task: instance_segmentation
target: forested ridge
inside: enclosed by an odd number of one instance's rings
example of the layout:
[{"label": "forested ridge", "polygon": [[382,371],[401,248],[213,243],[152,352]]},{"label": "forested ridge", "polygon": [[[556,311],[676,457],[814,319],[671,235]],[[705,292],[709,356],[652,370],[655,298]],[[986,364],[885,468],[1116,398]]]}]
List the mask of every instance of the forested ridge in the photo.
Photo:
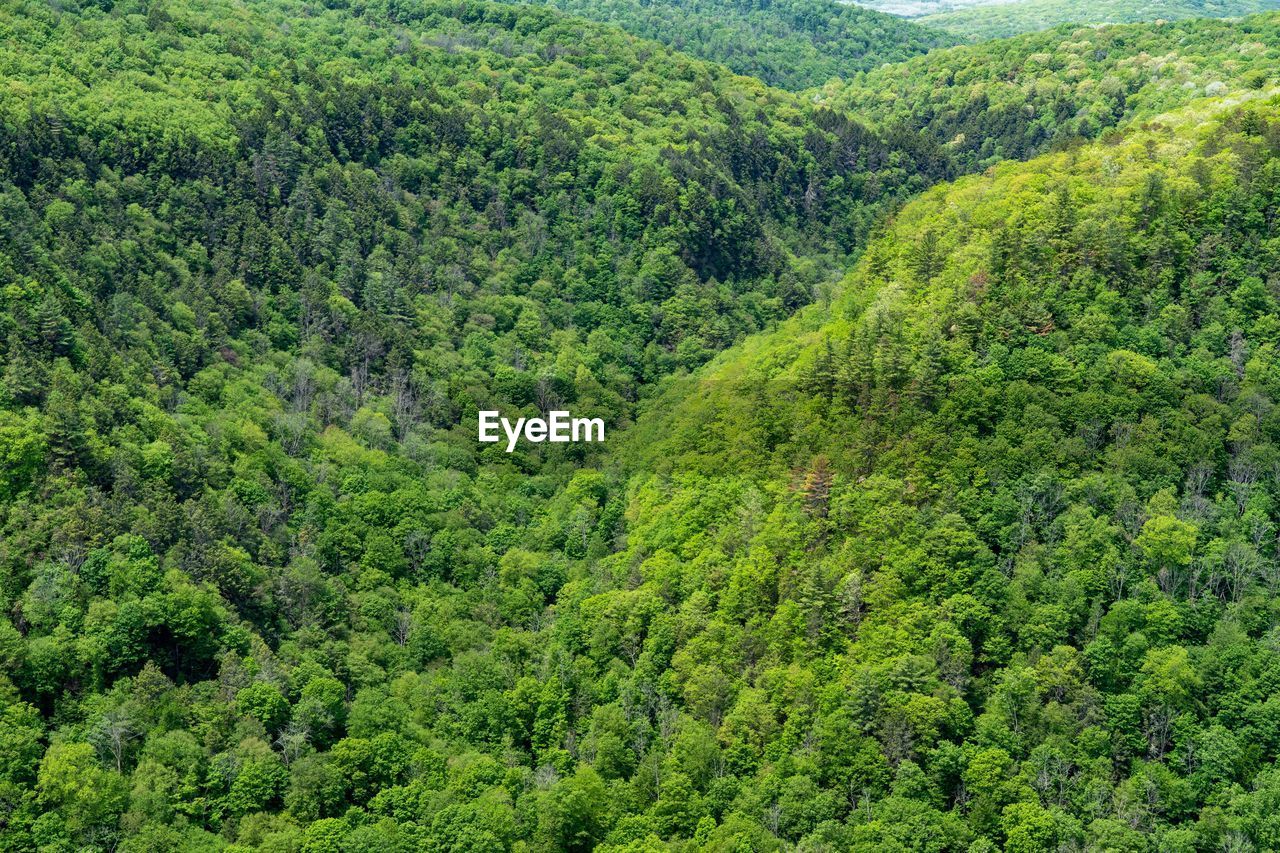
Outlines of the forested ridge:
[{"label": "forested ridge", "polygon": [[[1050,33],[941,52],[796,95],[616,29],[536,6],[445,0],[14,3],[0,5],[0,763],[0,848],[14,850],[1264,850],[1276,847],[1277,506],[1275,388],[1278,149],[1274,18]],[[606,444],[504,448],[475,442],[476,409],[531,415],[561,407],[609,421]],[[786,39],[771,43],[777,68],[846,61],[840,47],[793,64]],[[991,102],[938,118],[985,86]],[[955,121],[976,135],[967,146],[947,138]]]},{"label": "forested ridge", "polygon": [[1061,24],[1098,24],[1165,21],[1201,18],[1237,18],[1278,8],[1275,0],[1104,0],[1012,0],[1014,1],[952,9],[914,17],[917,22],[975,40],[990,39],[1046,29]]},{"label": "forested ridge", "polygon": [[609,0],[542,0],[548,5],[593,20],[615,24],[632,34],[656,40],[690,54],[722,63],[734,70],[786,89],[802,89],[927,52],[930,48],[957,43],[958,39],[941,31],[905,21],[897,17],[830,0]]},{"label": "forested ridge", "polygon": [[1048,31],[936,51],[930,55],[830,83],[812,92],[815,102],[856,115],[887,133],[918,133],[940,146],[955,175],[980,170],[1005,159],[1024,159],[1058,148],[1068,147],[1200,99],[1219,98],[1243,91],[1266,89],[1280,81],[1280,15],[1264,13],[1238,22],[1205,20],[1098,27],[1063,26]]},{"label": "forested ridge", "polygon": [[[839,297],[712,365],[694,392],[676,391],[632,433],[634,466],[628,548],[604,562],[621,578],[629,565],[651,566],[638,585],[674,603],[671,678],[692,716],[713,721],[721,761],[747,769],[749,795],[773,805],[783,839],[814,849],[1271,849],[1277,844],[1275,715],[1277,547],[1274,406],[1276,216],[1280,139],[1273,98],[1225,109],[1189,111],[1109,143],[1006,166],[923,194],[870,246]],[[611,607],[642,613],[631,583],[582,602],[583,618]]]}]

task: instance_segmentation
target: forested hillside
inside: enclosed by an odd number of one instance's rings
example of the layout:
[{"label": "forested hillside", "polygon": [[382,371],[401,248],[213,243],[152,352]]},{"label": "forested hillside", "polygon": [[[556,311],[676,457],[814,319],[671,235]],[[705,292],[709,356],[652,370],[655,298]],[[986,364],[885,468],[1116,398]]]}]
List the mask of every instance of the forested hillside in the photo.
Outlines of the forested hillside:
[{"label": "forested hillside", "polygon": [[1196,18],[1238,18],[1279,8],[1278,0],[858,0],[859,6],[896,15],[908,20],[972,41],[980,41],[1045,30],[1064,24],[1087,25],[1140,22],[1150,24]]},{"label": "forested hillside", "polygon": [[[1280,838],[1275,761],[1280,751],[1277,531],[1280,306],[1274,273],[1280,241],[1280,102],[1274,99],[1213,111],[1190,111],[1112,142],[1015,165],[929,192],[898,215],[844,284],[844,294],[718,362],[693,389],[677,389],[632,435],[627,548],[601,563],[606,583],[575,590],[574,630],[601,673],[639,647],[633,678],[656,677],[681,710],[665,782],[689,790],[699,820],[730,796],[735,821],[757,820],[770,835],[804,849],[1271,850]],[[689,754],[691,739],[713,758],[714,773]],[[733,833],[724,822],[709,836],[718,842]]]},{"label": "forested hillside", "polygon": [[913,18],[921,23],[977,41],[1048,29],[1061,24],[1097,24],[1170,21],[1197,18],[1237,18],[1279,8],[1278,0],[1014,0],[945,11]]},{"label": "forested hillside", "polygon": [[957,174],[975,171],[1005,159],[1021,159],[1097,137],[1105,132],[1203,98],[1217,98],[1280,84],[1280,14],[1272,13],[1236,22],[1199,20],[1155,25],[1139,24],[1092,28],[1063,27],[1050,31],[945,50],[828,85],[814,92],[816,102],[856,115],[889,133],[905,137],[919,133],[940,146]]},{"label": "forested hillside", "polygon": [[[653,41],[543,7],[454,0],[223,0],[93,3],[0,0],[0,736],[0,849],[53,851],[958,850],[1267,850],[1280,846],[1276,809],[1280,456],[1273,363],[1280,340],[1280,105],[1272,94],[1278,19],[1071,31],[945,51],[796,95]],[[825,67],[925,48],[918,30],[860,30],[866,18],[792,5],[724,14],[688,5],[684,47],[729,63],[743,44],[786,85],[826,81]],[[474,432],[478,408],[530,415],[561,407],[608,421],[604,445],[481,445]]]},{"label": "forested hillside", "polygon": [[477,407],[532,412],[566,404],[623,428],[645,383],[705,358],[811,300],[884,212],[929,181],[930,166],[843,117],[655,44],[541,9],[478,3],[386,4],[327,10],[281,2],[54,7],[10,2],[0,15],[0,280],[0,586],[3,590],[3,838],[7,849],[157,849],[170,844],[317,845],[329,834],[404,845],[507,843],[519,838],[553,850],[602,823],[551,782],[574,766],[566,688],[537,633],[560,587],[618,536],[621,505],[583,463],[590,448],[508,454],[475,444]]},{"label": "forested hillside", "polygon": [[767,83],[787,89],[802,89],[926,52],[933,47],[957,43],[960,39],[897,17],[830,0],[572,0],[542,0],[551,6],[589,19],[614,24],[635,35],[656,40],[689,54],[722,63],[735,71],[760,78]]}]

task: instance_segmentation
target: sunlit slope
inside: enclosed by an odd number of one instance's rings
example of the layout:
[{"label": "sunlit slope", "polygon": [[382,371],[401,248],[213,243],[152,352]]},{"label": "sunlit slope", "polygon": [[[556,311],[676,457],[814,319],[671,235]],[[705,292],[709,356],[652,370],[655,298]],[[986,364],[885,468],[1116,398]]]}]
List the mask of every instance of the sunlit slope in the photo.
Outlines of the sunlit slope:
[{"label": "sunlit slope", "polygon": [[1280,15],[1266,14],[1235,22],[1205,20],[1099,27],[1069,27],[955,48],[869,72],[845,83],[834,82],[813,93],[816,102],[856,113],[888,133],[919,134],[943,147],[943,153],[962,171],[973,171],[1004,159],[1020,159],[1096,137],[1107,130],[1184,105],[1195,99],[1276,84],[1280,59]]},{"label": "sunlit slope", "polygon": [[1237,18],[1278,8],[1275,0],[859,0],[859,6],[901,16],[907,20],[935,27],[971,41],[979,41],[1043,30],[1066,24],[1094,26],[1115,23],[1155,23],[1194,18]]},{"label": "sunlit slope", "polygon": [[[740,773],[781,774],[780,748],[822,791],[854,786],[871,804],[821,833],[835,847],[903,843],[927,826],[941,849],[961,849],[981,836],[1010,849],[1052,849],[1060,844],[1143,849],[1148,839],[1186,850],[1236,838],[1264,847],[1277,829],[1265,801],[1277,788],[1269,674],[1280,668],[1274,637],[1280,442],[1280,310],[1273,272],[1280,257],[1280,101],[1263,95],[1236,106],[1218,103],[1156,119],[1118,139],[1013,165],[928,191],[891,221],[830,305],[812,307],[776,331],[726,355],[636,429],[626,551],[605,561],[605,576],[660,597],[677,613],[670,681],[689,715],[711,719]],[[856,764],[840,766],[824,741],[786,744],[793,713],[783,683],[804,691],[815,719],[840,719],[852,731]],[[582,598],[582,631],[632,592]],[[1125,801],[1131,790],[1158,791],[1162,808]]]},{"label": "sunlit slope", "polygon": [[917,21],[976,41],[1047,29],[1062,24],[1095,24],[1166,21],[1193,18],[1236,18],[1278,8],[1279,4],[1273,0],[1013,0],[1007,2],[970,6],[917,17]]},{"label": "sunlit slope", "polygon": [[1147,22],[1188,18],[1238,18],[1278,8],[1275,0],[1012,0],[1011,3],[971,6],[916,18],[919,22],[977,41],[1046,29],[1064,24],[1093,24]]}]

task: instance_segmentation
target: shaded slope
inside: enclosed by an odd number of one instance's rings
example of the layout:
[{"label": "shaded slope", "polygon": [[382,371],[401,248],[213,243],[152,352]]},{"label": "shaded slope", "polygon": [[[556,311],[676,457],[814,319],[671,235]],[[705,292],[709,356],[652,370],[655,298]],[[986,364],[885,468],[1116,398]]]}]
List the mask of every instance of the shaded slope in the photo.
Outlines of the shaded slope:
[{"label": "shaded slope", "polygon": [[738,73],[754,76],[781,88],[801,89],[926,52],[932,48],[957,43],[955,37],[888,15],[829,0],[778,0],[772,3],[755,0],[662,0],[655,2],[632,0],[548,0],[546,4],[589,19],[613,24],[638,36],[654,39],[691,55],[724,64]]}]

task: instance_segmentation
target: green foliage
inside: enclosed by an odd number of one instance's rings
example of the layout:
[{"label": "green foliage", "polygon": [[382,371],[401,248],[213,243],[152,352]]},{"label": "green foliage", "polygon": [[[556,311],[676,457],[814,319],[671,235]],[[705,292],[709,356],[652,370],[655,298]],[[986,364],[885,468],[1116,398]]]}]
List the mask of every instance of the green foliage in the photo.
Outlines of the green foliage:
[{"label": "green foliage", "polygon": [[[1272,849],[1277,839],[1277,564],[1280,136],[1269,80],[1275,20],[1099,30],[941,53],[824,90],[825,107],[621,32],[540,8],[476,2],[125,2],[79,5],[18,2],[0,11],[0,510],[0,846],[24,850],[383,850]],[[723,56],[758,26],[771,33],[752,70],[794,66],[790,85],[874,54],[857,33],[881,19],[812,5],[688,7],[681,34],[704,56]],[[609,445],[502,450],[473,440],[477,408],[529,415],[559,406],[609,419]],[[1099,141],[925,191],[930,182],[1200,98],[1220,74],[1225,95]],[[951,147],[930,106],[986,88],[990,100],[963,114],[984,139]],[[1046,99],[1063,101],[1061,118],[1023,134]],[[843,110],[867,88],[872,129]]]},{"label": "green foliage", "polygon": [[990,39],[1050,28],[1062,24],[1095,24],[1149,21],[1167,21],[1191,18],[1225,18],[1240,17],[1277,8],[1273,0],[1134,0],[1015,0],[1014,2],[973,5],[920,16],[914,20],[974,40]]},{"label": "green foliage", "polygon": [[724,64],[735,72],[756,77],[771,85],[794,90],[819,85],[834,77],[843,77],[926,52],[935,47],[957,43],[942,32],[902,20],[897,17],[830,0],[775,0],[766,4],[751,0],[610,0],[606,3],[582,0],[540,0],[557,9],[592,20],[613,24],[632,34],[657,41],[694,56]]},{"label": "green foliage", "polygon": [[[847,846],[895,844],[897,827],[926,819],[943,849],[985,844],[1020,850],[1102,846],[1150,849],[1125,826],[1174,847],[1231,841],[1264,848],[1266,830],[1241,804],[1219,811],[1213,799],[1235,784],[1251,790],[1275,759],[1263,676],[1274,668],[1276,481],[1260,473],[1276,453],[1275,420],[1255,408],[1273,393],[1271,369],[1280,313],[1271,293],[1254,301],[1254,278],[1268,274],[1279,238],[1271,218],[1280,170],[1275,98],[1189,110],[1115,140],[988,172],[927,193],[904,209],[866,253],[830,309],[811,309],[709,367],[695,391],[676,385],[630,435],[632,505],[626,550],[606,564],[640,567],[628,583],[660,592],[659,554],[672,554],[682,565],[669,667],[686,713],[717,727],[728,765],[756,785],[788,766],[786,785],[801,786],[809,761],[821,786],[799,798],[814,808],[826,790],[851,793],[836,814],[857,832]],[[817,823],[789,831],[784,810],[771,830],[790,842],[815,837]],[[771,430],[761,434],[749,412],[769,387]],[[1101,791],[1122,799],[1100,810],[1086,804]],[[634,668],[655,645],[652,629]]]},{"label": "green foliage", "polygon": [[[1003,159],[1022,159],[1098,137],[1125,124],[1154,117],[1200,98],[1266,89],[1278,82],[1275,70],[1280,59],[1280,15],[1266,14],[1235,22],[1200,20],[1169,23],[1078,28],[1065,26],[1050,31],[933,52],[926,56],[859,74],[846,82],[835,81],[813,92],[819,103],[851,112],[877,125],[886,136],[922,134],[938,146],[936,157],[950,161],[955,174],[981,170]],[[991,9],[1016,9],[1019,3]]]}]

